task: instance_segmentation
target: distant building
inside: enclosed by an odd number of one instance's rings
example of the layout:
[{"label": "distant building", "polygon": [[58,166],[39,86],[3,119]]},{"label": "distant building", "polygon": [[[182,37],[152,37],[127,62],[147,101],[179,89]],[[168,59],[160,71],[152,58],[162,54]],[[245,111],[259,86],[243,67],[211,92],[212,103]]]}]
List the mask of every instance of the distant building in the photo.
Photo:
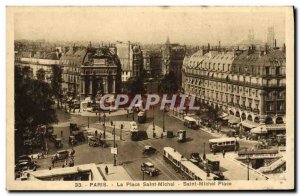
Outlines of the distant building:
[{"label": "distant building", "polygon": [[286,61],[285,52],[280,50],[257,50],[254,46],[245,51],[224,52],[212,51],[205,53],[200,50],[190,57],[186,57],[184,61],[182,86],[186,94],[192,94],[196,96],[199,102],[204,103],[218,109],[222,110],[229,115],[229,121],[238,121],[245,130],[257,127],[262,123],[267,125],[268,130],[286,129],[284,125],[285,121],[286,105],[285,106],[286,94],[285,77]]},{"label": "distant building", "polygon": [[130,42],[118,42],[114,45],[116,46],[117,55],[120,60],[122,72],[122,82],[126,82],[129,78],[133,77],[137,77],[141,75],[143,67],[143,56],[140,45],[134,44]]},{"label": "distant building", "polygon": [[181,80],[181,72],[184,56],[185,58],[186,48],[187,47],[177,44],[171,44],[169,40],[169,38],[167,38],[167,40],[165,44],[163,45],[162,50],[162,74],[165,75],[169,73],[170,72],[174,72],[174,73],[179,81]]},{"label": "distant building", "polygon": [[62,79],[63,77],[63,82],[62,86],[63,90],[70,94],[73,93],[77,96],[80,92],[80,82],[81,66],[84,62],[84,59],[87,54],[87,48],[81,47],[70,46],[67,51],[67,52],[64,53],[60,59],[60,65],[62,66],[63,70]]},{"label": "distant building", "polygon": [[158,50],[143,50],[143,70],[147,77],[158,78],[160,78],[162,74],[161,70],[162,62],[162,56],[160,51]]},{"label": "distant building", "polygon": [[[21,68],[28,67],[31,73],[31,75],[34,79],[38,79],[38,77],[43,77],[39,79],[49,83],[51,82],[52,70],[53,66],[55,65],[59,65],[59,59],[60,55],[56,52],[49,52],[51,53],[45,52],[40,52],[40,51],[34,54],[33,55],[30,51],[29,53],[25,52],[21,52],[21,54],[15,53],[16,55],[15,62],[17,66],[20,66]],[[39,72],[43,73],[39,75]]]}]

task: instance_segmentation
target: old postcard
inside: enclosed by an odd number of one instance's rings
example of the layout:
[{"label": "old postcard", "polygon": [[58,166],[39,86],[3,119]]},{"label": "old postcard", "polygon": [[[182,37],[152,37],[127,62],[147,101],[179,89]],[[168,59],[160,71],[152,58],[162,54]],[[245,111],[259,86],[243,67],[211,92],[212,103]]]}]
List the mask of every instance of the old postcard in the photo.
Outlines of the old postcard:
[{"label": "old postcard", "polygon": [[294,7],[7,7],[7,166],[7,190],[71,190],[116,191],[171,190],[294,190],[294,152]]}]

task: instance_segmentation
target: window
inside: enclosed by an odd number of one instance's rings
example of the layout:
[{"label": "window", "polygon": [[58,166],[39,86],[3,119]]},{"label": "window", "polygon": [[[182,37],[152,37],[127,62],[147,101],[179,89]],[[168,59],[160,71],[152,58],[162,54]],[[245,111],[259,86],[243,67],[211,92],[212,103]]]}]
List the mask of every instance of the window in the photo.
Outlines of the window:
[{"label": "window", "polygon": [[270,67],[265,67],[266,75],[268,76],[270,73]]}]

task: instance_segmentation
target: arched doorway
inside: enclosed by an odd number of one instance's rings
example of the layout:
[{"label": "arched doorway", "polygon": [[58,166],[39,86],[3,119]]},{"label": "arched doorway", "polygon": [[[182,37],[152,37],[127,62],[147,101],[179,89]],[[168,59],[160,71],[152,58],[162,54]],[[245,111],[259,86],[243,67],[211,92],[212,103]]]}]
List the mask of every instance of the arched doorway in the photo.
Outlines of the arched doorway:
[{"label": "arched doorway", "polygon": [[254,120],[255,123],[260,123],[260,121],[259,117],[255,117]]},{"label": "arched doorway", "polygon": [[265,119],[265,124],[273,124],[273,121],[271,117],[269,116],[268,115]]},{"label": "arched doorway", "polygon": [[243,121],[246,120],[246,114],[244,113],[242,113],[241,117]]},{"label": "arched doorway", "polygon": [[236,111],[236,117],[240,117],[240,115],[239,111]]},{"label": "arched doorway", "polygon": [[247,120],[249,121],[253,121],[252,115],[248,115]]},{"label": "arched doorway", "polygon": [[231,110],[229,110],[230,115],[234,115],[234,112]]},{"label": "arched doorway", "polygon": [[284,124],[283,118],[281,117],[277,117],[276,120],[276,124]]}]

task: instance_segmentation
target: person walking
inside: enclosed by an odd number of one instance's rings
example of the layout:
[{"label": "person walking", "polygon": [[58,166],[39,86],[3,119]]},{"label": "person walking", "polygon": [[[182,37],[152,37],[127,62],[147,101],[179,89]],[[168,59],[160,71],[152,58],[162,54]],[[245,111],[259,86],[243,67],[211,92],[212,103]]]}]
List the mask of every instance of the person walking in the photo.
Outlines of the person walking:
[{"label": "person walking", "polygon": [[55,161],[56,160],[52,159],[52,168],[54,168]]},{"label": "person walking", "polygon": [[105,168],[105,172],[107,176],[108,174],[108,168],[106,164]]},{"label": "person walking", "polygon": [[223,152],[223,158],[225,158],[226,151],[224,149]]}]

